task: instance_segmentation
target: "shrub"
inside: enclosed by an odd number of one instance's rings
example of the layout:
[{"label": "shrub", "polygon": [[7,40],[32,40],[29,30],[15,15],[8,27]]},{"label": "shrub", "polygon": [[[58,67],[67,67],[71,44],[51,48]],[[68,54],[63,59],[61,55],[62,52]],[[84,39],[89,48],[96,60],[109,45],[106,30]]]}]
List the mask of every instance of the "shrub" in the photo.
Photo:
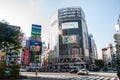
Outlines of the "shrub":
[{"label": "shrub", "polygon": [[4,61],[0,61],[0,78],[5,78],[5,76],[6,64]]},{"label": "shrub", "polygon": [[19,75],[20,69],[20,68],[19,64],[17,64],[14,62],[11,67],[11,76],[15,78],[18,77],[19,77],[20,73]]}]

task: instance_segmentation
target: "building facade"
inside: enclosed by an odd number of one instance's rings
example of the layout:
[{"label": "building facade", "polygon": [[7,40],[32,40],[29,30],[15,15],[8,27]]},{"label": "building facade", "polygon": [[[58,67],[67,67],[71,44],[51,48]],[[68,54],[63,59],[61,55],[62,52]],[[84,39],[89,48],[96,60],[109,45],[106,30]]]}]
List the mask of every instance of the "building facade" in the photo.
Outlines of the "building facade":
[{"label": "building facade", "polygon": [[102,58],[105,63],[105,65],[110,66],[108,67],[113,67],[113,64],[115,68],[116,62],[116,56],[114,48],[114,47],[110,42],[110,45],[109,43],[107,47],[102,49]]},{"label": "building facade", "polygon": [[89,37],[89,51],[90,63],[90,67],[88,68],[93,69],[95,68],[95,60],[99,59],[98,58],[97,51],[97,47],[94,39],[92,34],[90,34]]},{"label": "building facade", "polygon": [[64,69],[66,70],[70,68],[77,67],[81,68],[86,66],[84,65],[87,64],[86,68],[88,65],[89,67],[89,52],[88,35],[88,31],[86,22],[85,17],[85,15],[83,11],[80,7],[69,7],[67,8],[59,9],[57,13],[52,17],[50,25],[50,39],[49,41],[50,45],[50,49],[52,50],[50,54],[52,54],[53,60],[55,61],[53,65],[51,65],[55,67],[53,68],[56,68],[64,70]]}]

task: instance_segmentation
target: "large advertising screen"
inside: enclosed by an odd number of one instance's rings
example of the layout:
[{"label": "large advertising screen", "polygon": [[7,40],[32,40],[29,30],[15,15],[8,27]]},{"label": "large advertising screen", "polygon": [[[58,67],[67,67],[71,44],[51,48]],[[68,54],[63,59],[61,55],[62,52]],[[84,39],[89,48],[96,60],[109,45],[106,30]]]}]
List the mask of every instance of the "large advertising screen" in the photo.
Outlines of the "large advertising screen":
[{"label": "large advertising screen", "polygon": [[34,40],[31,40],[30,43],[30,51],[34,52],[38,52],[42,53],[42,42]]},{"label": "large advertising screen", "polygon": [[62,29],[71,29],[78,28],[78,22],[65,22],[67,23],[62,23]]},{"label": "large advertising screen", "polygon": [[62,43],[64,44],[77,43],[78,43],[78,35],[68,35],[66,36],[62,36]]}]

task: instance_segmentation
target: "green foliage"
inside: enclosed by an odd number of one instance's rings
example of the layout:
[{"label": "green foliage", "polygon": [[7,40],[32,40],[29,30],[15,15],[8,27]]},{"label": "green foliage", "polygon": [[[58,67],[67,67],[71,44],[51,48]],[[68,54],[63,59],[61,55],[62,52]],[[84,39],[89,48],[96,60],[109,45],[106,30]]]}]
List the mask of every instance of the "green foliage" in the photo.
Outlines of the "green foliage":
[{"label": "green foliage", "polygon": [[105,65],[103,60],[95,60],[96,67],[97,65],[99,68],[103,68]]},{"label": "green foliage", "polygon": [[120,60],[117,56],[116,64],[117,62],[117,68],[120,68]]},{"label": "green foliage", "polygon": [[[19,71],[20,73],[20,65],[15,63],[16,62],[12,63],[12,64],[9,68],[7,67],[5,62],[1,61],[0,62],[0,79],[9,78],[7,77],[11,78],[9,77],[14,78],[16,78],[20,76]],[[10,71],[10,73],[9,74],[5,72]]]},{"label": "green foliage", "polygon": [[20,66],[14,62],[11,67],[11,76],[15,78],[15,77],[19,77],[20,73],[19,75],[20,70]]},{"label": "green foliage", "polygon": [[0,62],[0,79],[5,77],[5,74],[6,66],[5,62],[1,61]]},{"label": "green foliage", "polygon": [[[12,26],[4,23],[0,23],[0,48],[7,48],[12,47],[16,49],[21,48],[21,44],[19,39],[21,34],[22,33],[18,30],[17,30]],[[1,47],[2,46],[4,47]]]}]

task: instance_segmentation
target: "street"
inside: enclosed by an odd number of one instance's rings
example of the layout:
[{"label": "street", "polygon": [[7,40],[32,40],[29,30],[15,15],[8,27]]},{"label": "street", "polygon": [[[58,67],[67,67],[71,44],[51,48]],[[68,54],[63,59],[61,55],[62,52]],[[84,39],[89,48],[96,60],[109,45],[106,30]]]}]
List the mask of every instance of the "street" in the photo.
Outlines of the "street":
[{"label": "street", "polygon": [[81,75],[66,73],[53,73],[47,72],[49,73],[45,72],[38,72],[37,76],[36,77],[35,72],[21,72],[21,75],[24,75],[28,77],[28,79],[21,79],[24,80],[118,80],[116,74],[117,73],[104,73],[100,72],[102,73],[98,72],[100,73],[96,72],[90,72],[89,75]]}]

